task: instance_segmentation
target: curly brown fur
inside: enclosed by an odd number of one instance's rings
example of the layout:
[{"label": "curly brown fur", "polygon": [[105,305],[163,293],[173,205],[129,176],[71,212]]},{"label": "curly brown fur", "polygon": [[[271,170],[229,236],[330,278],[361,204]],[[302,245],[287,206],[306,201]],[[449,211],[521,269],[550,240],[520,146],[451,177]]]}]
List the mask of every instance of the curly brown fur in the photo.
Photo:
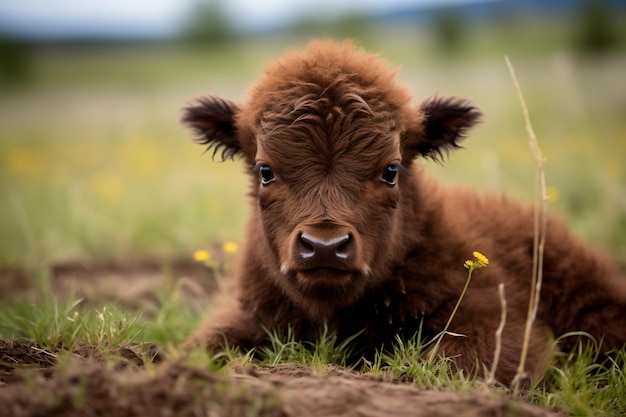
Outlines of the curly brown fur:
[{"label": "curly brown fur", "polygon": [[[466,99],[434,97],[415,107],[407,91],[395,83],[395,73],[380,60],[348,44],[315,41],[306,50],[289,54],[268,68],[244,106],[216,97],[206,97],[185,109],[183,121],[200,135],[199,141],[227,156],[240,155],[251,170],[251,211],[241,256],[222,304],[191,339],[188,345],[206,344],[211,351],[221,350],[226,343],[247,349],[268,343],[266,330],[280,331],[290,327],[298,340],[315,340],[325,326],[345,338],[364,330],[354,343],[365,352],[392,344],[396,335],[410,339],[422,325],[422,332],[433,337],[444,328],[468,276],[462,262],[476,249],[490,258],[489,267],[477,271],[449,330],[466,337],[444,337],[440,353],[454,357],[461,368],[475,371],[477,364],[491,365],[500,313],[497,284],[505,283],[508,309],[497,379],[509,383],[515,374],[520,355],[530,287],[533,246],[533,210],[502,197],[483,195],[439,185],[413,163],[419,157],[440,158],[457,147],[469,128],[477,122],[481,112]],[[560,220],[549,219],[544,259],[544,280],[538,317],[533,330],[528,360],[535,375],[541,375],[548,362],[553,338],[571,331],[584,331],[603,341],[605,350],[622,347],[626,339],[626,282],[611,261],[578,241]]]}]

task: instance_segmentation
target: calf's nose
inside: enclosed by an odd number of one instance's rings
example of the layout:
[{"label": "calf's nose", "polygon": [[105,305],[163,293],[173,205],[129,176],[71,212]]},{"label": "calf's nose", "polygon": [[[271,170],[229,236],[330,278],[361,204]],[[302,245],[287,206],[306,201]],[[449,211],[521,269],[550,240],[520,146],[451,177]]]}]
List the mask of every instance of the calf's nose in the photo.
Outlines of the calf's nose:
[{"label": "calf's nose", "polygon": [[351,234],[347,233],[342,233],[330,236],[316,236],[312,233],[302,232],[297,240],[296,256],[302,267],[311,268],[327,267],[328,268],[349,268],[354,261],[355,255],[355,247],[354,240]]}]

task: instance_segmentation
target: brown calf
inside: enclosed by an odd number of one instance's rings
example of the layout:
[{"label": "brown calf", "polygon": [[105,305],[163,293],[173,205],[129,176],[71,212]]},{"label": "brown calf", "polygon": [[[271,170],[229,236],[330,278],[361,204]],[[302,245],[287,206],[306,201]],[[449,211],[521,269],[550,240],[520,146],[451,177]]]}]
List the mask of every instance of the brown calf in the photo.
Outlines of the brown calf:
[{"label": "brown calf", "polygon": [[[354,343],[365,352],[392,344],[396,335],[410,339],[422,325],[422,333],[432,336],[442,331],[468,277],[462,263],[476,250],[483,252],[491,261],[488,267],[476,271],[468,291],[449,329],[465,337],[445,336],[438,352],[455,358],[461,369],[474,370],[477,364],[491,365],[500,313],[497,285],[504,282],[509,306],[497,376],[504,383],[512,380],[519,360],[529,296],[533,247],[533,208],[518,205],[504,197],[482,196],[464,190],[445,188],[433,181],[414,162],[419,157],[440,158],[455,148],[482,115],[467,99],[432,97],[416,107],[406,90],[394,83],[395,74],[377,58],[346,44],[314,42],[303,52],[288,55],[269,67],[244,106],[213,96],[201,98],[185,110],[183,121],[200,135],[198,141],[225,157],[241,156],[250,170],[252,206],[242,253],[222,304],[191,339],[190,344],[205,343],[212,352],[223,348],[224,342],[247,349],[267,343],[267,330],[284,331],[289,325],[298,340],[315,340],[325,326],[344,338],[364,330]],[[533,330],[528,362],[534,375],[545,370],[554,337],[573,331],[584,331],[603,341],[605,350],[622,347],[626,340],[626,282],[612,263],[577,240],[559,220],[551,218],[548,226],[540,309]]]}]

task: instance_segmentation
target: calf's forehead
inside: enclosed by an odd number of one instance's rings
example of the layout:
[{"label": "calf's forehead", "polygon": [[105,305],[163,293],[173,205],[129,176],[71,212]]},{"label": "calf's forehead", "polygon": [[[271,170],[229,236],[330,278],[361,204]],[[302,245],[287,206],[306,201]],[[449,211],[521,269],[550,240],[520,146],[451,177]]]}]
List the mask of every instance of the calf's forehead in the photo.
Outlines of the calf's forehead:
[{"label": "calf's forehead", "polygon": [[307,102],[302,102],[292,112],[270,111],[265,114],[257,131],[257,162],[273,162],[277,167],[290,173],[306,170],[310,173],[340,171],[348,173],[353,171],[359,175],[363,175],[363,171],[379,171],[380,165],[400,159],[399,135],[394,118],[389,114],[373,112],[366,103],[359,98],[353,97],[346,103],[333,102],[325,99],[311,100]]}]

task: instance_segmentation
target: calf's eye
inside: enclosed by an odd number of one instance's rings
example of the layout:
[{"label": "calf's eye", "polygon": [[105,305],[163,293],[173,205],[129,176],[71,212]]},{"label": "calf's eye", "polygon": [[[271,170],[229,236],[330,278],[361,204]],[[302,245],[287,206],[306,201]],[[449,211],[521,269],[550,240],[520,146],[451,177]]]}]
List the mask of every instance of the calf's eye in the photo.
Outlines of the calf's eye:
[{"label": "calf's eye", "polygon": [[395,185],[398,171],[398,164],[389,164],[384,170],[381,176],[381,180],[390,186]]},{"label": "calf's eye", "polygon": [[259,165],[258,169],[261,175],[261,181],[263,185],[266,185],[270,183],[275,180],[275,176],[271,168],[267,165]]}]

